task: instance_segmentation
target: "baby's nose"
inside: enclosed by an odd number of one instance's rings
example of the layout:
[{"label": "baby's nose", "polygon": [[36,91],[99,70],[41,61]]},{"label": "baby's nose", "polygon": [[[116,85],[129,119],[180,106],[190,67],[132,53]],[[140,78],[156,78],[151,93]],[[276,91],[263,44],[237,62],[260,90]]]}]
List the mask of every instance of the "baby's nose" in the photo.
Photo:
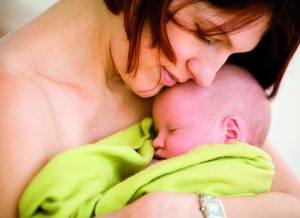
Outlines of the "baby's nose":
[{"label": "baby's nose", "polygon": [[162,148],[164,147],[164,142],[160,136],[159,138],[159,135],[153,140],[152,144],[155,149]]}]

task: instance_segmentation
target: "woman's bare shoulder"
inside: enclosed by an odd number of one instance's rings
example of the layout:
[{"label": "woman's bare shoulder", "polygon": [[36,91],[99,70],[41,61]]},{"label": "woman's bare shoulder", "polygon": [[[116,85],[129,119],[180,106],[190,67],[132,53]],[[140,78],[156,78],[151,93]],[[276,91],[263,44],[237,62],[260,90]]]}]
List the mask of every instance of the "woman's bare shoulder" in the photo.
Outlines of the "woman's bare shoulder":
[{"label": "woman's bare shoulder", "polygon": [[[4,66],[0,62],[0,119],[8,122],[1,122],[1,128],[7,128],[13,126],[20,128],[26,126],[28,127],[33,126],[25,131],[29,131],[36,128],[35,125],[41,125],[45,126],[50,124],[49,121],[54,118],[51,110],[51,105],[47,97],[39,86],[35,80],[25,74],[15,72],[8,67]],[[24,67],[24,71],[31,70]],[[6,125],[9,123],[11,125]],[[17,130],[16,128],[13,129]]]},{"label": "woman's bare shoulder", "polygon": [[3,190],[0,202],[0,211],[4,217],[14,217],[17,210],[17,202],[24,188],[28,182],[39,169],[47,160],[51,151],[51,145],[58,143],[59,137],[55,128],[56,126],[54,116],[51,110],[51,106],[42,91],[35,83],[25,76],[16,72],[10,72],[10,68],[0,63],[0,133],[0,189]]}]

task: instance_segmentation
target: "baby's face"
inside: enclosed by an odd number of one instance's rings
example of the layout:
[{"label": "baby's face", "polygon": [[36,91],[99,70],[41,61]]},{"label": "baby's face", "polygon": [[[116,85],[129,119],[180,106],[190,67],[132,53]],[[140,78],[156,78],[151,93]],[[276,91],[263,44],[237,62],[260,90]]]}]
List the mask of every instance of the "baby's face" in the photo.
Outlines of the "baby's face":
[{"label": "baby's face", "polygon": [[207,109],[197,107],[193,102],[193,96],[183,93],[175,91],[170,92],[166,92],[156,98],[153,107],[153,116],[155,125],[157,132],[157,137],[153,140],[153,145],[156,150],[155,157],[160,159],[164,159],[180,155],[189,151],[199,145],[204,144],[218,143],[218,125],[214,124],[207,114]]}]

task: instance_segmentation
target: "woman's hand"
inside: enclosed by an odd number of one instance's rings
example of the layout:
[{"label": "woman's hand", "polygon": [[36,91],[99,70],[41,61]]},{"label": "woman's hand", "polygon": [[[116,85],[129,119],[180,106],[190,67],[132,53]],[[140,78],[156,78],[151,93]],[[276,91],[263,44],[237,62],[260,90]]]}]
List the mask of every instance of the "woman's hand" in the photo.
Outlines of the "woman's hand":
[{"label": "woman's hand", "polygon": [[110,214],[105,215],[97,216],[97,218],[110,218],[114,217],[127,218],[182,218],[204,218],[199,208],[198,195],[191,193],[182,193],[160,192],[155,192],[146,195],[127,206],[117,211]]}]

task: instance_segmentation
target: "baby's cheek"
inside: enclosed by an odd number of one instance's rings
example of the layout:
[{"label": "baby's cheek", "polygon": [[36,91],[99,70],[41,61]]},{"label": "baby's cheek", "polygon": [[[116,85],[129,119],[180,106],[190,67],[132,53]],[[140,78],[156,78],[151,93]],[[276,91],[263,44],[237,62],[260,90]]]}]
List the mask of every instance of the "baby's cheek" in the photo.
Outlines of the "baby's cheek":
[{"label": "baby's cheek", "polygon": [[178,137],[177,137],[170,140],[168,141],[167,152],[168,152],[170,156],[177,156],[186,153],[187,150],[188,152],[188,149],[185,142],[184,138]]}]

